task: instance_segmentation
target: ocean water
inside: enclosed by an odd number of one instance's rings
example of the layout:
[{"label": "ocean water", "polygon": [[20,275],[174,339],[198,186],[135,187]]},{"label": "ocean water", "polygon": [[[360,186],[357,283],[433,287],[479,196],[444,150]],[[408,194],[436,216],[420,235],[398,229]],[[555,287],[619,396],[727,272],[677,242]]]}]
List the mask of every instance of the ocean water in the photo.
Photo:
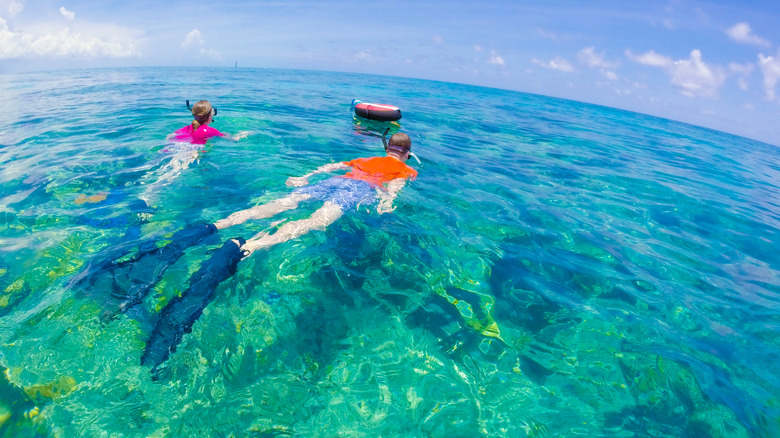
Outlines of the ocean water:
[{"label": "ocean water", "polygon": [[[278,70],[149,68],[0,75],[0,99],[5,105],[0,124],[0,367],[0,436],[17,437],[286,437],[780,437],[780,160],[775,146],[651,116],[530,94],[438,82],[352,74]],[[278,222],[305,217],[319,205],[226,229],[187,250],[137,306],[121,314],[115,311],[125,297],[110,277],[90,286],[79,279],[99,275],[96,260],[148,240],[161,242],[192,224],[207,223],[290,192],[284,181],[329,162],[382,154],[381,134],[387,126],[410,134],[421,163],[409,162],[420,175],[400,193],[394,213],[380,215],[365,206],[321,230],[241,260],[235,275],[218,285],[214,298],[156,375],[139,361],[154,324],[164,305],[187,288],[187,280],[226,239],[273,231]],[[166,135],[190,122],[184,100],[209,99],[219,110],[212,127],[244,138],[212,140],[196,154],[167,142]],[[400,106],[404,116],[396,125],[355,119],[349,106],[353,98]]]}]

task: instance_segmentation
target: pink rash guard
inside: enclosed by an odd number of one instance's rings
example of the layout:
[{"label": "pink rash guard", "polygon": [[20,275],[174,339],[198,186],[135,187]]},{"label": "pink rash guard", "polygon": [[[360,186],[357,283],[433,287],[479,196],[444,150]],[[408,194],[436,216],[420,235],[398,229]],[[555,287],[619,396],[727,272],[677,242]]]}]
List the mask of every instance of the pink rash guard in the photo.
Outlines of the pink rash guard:
[{"label": "pink rash guard", "polygon": [[173,140],[179,142],[188,142],[201,145],[206,143],[207,139],[218,136],[220,137],[225,135],[216,129],[211,127],[202,125],[195,130],[192,127],[192,125],[188,125],[174,132],[175,136]]}]

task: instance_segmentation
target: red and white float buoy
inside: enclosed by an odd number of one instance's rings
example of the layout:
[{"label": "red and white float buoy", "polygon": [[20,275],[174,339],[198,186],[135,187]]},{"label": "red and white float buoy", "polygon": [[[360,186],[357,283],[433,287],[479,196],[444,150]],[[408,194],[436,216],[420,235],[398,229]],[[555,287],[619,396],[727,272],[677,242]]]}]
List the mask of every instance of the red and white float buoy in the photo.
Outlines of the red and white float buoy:
[{"label": "red and white float buoy", "polygon": [[384,104],[365,103],[358,100],[353,100],[354,110],[356,115],[367,119],[381,121],[396,121],[402,118],[401,110],[395,106]]}]

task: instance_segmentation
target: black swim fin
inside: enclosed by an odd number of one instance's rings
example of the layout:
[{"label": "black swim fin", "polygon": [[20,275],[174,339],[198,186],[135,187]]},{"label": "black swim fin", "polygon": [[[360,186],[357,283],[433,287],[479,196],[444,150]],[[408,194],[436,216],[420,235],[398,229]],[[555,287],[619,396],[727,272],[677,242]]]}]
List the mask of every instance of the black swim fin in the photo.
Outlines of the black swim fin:
[{"label": "black swim fin", "polygon": [[234,274],[238,263],[244,255],[240,247],[244,245],[244,239],[238,238],[240,245],[230,240],[224,243],[222,247],[213,252],[211,256],[190,279],[189,288],[179,296],[175,297],[166,305],[153,329],[141,358],[141,365],[152,365],[152,373],[156,374],[158,366],[162,364],[176,348],[185,333],[189,333],[193,325],[200,316],[203,310],[213,299],[217,285]]},{"label": "black swim fin", "polygon": [[83,277],[76,280],[75,285],[82,285],[87,281],[90,287],[96,285],[101,288],[100,292],[104,293],[106,288],[110,290],[112,294],[122,300],[117,311],[110,314],[112,317],[125,312],[134,306],[142,302],[154,286],[158,283],[169,266],[173,265],[184,253],[187,248],[196,244],[217,231],[216,227],[212,224],[201,224],[178,231],[170,238],[171,242],[158,248],[157,241],[151,239],[141,242],[138,246],[138,252],[134,254],[122,253],[113,255],[97,263],[95,267]]}]

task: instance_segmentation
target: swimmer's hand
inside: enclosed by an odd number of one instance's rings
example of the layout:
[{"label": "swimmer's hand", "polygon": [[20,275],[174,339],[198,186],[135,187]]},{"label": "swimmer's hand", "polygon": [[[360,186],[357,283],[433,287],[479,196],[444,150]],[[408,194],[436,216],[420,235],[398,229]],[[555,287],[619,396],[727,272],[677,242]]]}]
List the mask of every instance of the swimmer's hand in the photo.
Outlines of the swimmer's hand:
[{"label": "swimmer's hand", "polygon": [[377,210],[378,214],[389,213],[395,210],[393,203],[398,194],[405,184],[406,180],[403,178],[397,178],[387,183],[387,191],[377,188],[376,193],[379,200]]},{"label": "swimmer's hand", "polygon": [[232,136],[232,140],[237,141],[248,137],[249,135],[249,131],[241,131],[233,135]]},{"label": "swimmer's hand", "polygon": [[395,197],[387,193],[378,190],[378,195],[379,201],[377,207],[377,212],[380,214],[389,213],[395,210],[393,203]]},{"label": "swimmer's hand", "polygon": [[304,176],[300,177],[291,177],[286,181],[286,185],[290,187],[301,187],[308,184],[308,177]]},{"label": "swimmer's hand", "polygon": [[395,210],[395,208],[392,203],[392,200],[381,200],[378,205],[377,208],[377,212],[380,214],[389,213]]}]

